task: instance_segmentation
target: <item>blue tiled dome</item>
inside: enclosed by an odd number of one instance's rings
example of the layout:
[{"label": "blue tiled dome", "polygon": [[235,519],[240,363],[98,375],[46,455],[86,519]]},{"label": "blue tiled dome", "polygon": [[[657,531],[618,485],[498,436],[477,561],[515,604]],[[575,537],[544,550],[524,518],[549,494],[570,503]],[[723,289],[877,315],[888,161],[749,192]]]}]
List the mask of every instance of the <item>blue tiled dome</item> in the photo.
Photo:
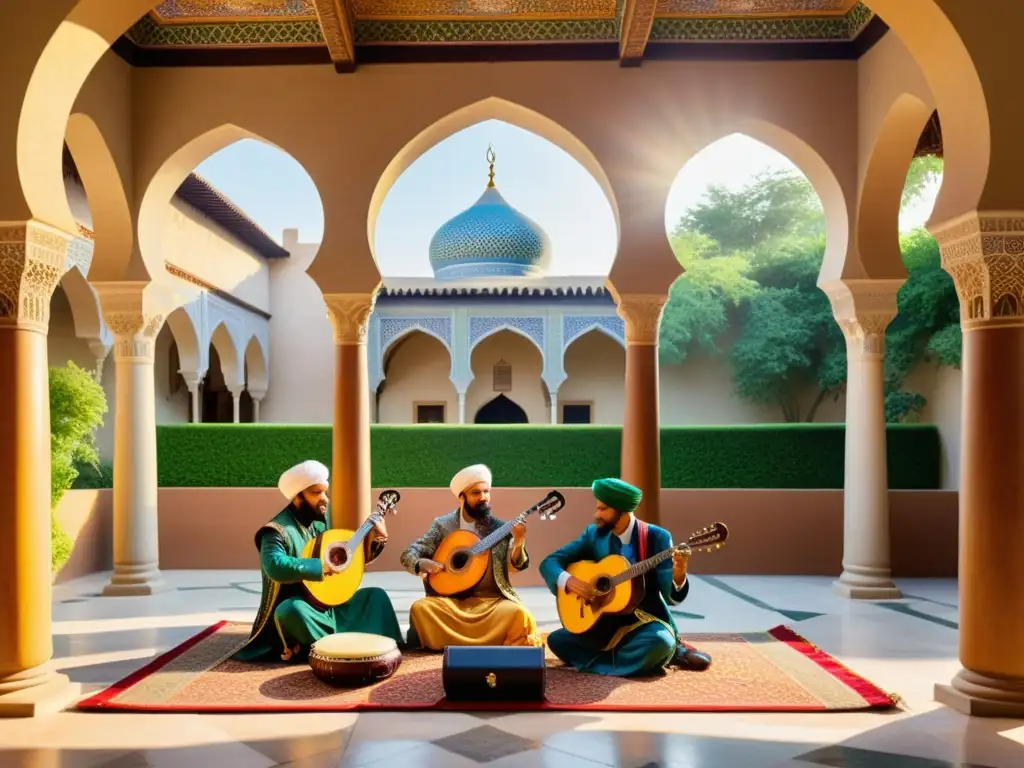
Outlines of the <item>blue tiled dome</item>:
[{"label": "blue tiled dome", "polygon": [[485,277],[535,277],[545,274],[550,258],[550,244],[546,233],[534,222],[508,205],[493,184],[493,155],[488,155],[492,163],[492,180],[476,203],[444,224],[434,235],[429,245],[429,259],[436,279],[445,280]]}]

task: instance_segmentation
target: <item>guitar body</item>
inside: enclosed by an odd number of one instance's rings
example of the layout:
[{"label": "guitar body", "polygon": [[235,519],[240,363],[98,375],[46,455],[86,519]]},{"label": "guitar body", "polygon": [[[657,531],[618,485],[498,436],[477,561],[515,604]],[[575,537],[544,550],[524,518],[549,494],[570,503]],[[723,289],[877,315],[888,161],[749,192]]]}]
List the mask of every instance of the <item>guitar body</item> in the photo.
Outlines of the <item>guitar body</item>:
[{"label": "guitar body", "polygon": [[[347,603],[361,586],[365,568],[364,546],[362,542],[353,549],[347,546],[335,552],[335,564],[343,568],[340,572],[327,575],[321,581],[303,580],[304,590],[311,601],[323,608],[335,607]],[[331,544],[349,542],[356,532],[345,529],[328,529],[305,545],[301,557],[321,560]]]},{"label": "guitar body", "polygon": [[470,591],[479,583],[486,573],[491,554],[490,549],[474,556],[466,551],[480,542],[480,537],[472,531],[460,529],[449,533],[440,544],[431,559],[443,565],[444,570],[428,575],[427,580],[431,588],[439,595],[448,597]]},{"label": "guitar body", "polygon": [[592,585],[597,593],[609,592],[604,599],[589,605],[579,596],[559,590],[556,601],[559,617],[564,628],[573,634],[581,634],[593,628],[603,615],[625,613],[635,608],[642,598],[642,578],[624,582],[609,591],[608,580],[628,570],[632,564],[622,555],[609,555],[598,562],[590,561],[580,561],[572,564],[566,569],[570,575]]}]

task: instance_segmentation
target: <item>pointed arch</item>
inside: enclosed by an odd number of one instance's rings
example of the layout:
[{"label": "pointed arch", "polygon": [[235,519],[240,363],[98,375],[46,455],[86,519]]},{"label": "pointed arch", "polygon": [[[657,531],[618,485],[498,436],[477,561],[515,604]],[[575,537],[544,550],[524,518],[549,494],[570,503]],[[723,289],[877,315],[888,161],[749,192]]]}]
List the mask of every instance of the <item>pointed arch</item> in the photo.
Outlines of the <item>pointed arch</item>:
[{"label": "pointed arch", "polygon": [[248,341],[244,352],[246,387],[248,391],[253,392],[265,393],[268,389],[269,375],[267,356],[261,340],[255,333]]},{"label": "pointed arch", "polygon": [[87,339],[100,339],[103,335],[105,329],[98,297],[78,267],[72,267],[61,277],[60,284],[67,297],[71,310],[75,333],[78,338]]},{"label": "pointed arch", "polygon": [[426,128],[409,141],[390,162],[377,182],[370,203],[367,220],[367,235],[371,253],[376,260],[375,241],[376,225],[380,210],[391,188],[402,174],[421,155],[453,134],[478,123],[491,119],[500,120],[528,131],[553,143],[579,162],[598,183],[609,203],[615,220],[617,245],[619,233],[619,210],[610,180],[594,154],[581,140],[554,120],[526,107],[501,98],[492,96],[455,110]]},{"label": "pointed arch", "polygon": [[471,339],[469,351],[470,358],[472,358],[473,351],[485,340],[503,331],[510,331],[528,340],[532,346],[536,348],[540,354],[542,359],[546,361],[546,355],[543,342],[539,341],[525,330],[510,322],[502,322],[494,325],[481,332],[476,337]]},{"label": "pointed arch", "polygon": [[189,372],[200,373],[205,370],[204,357],[200,344],[198,331],[191,317],[184,307],[178,307],[168,315],[166,323],[171,333],[178,350],[179,368],[180,372]]},{"label": "pointed arch", "polygon": [[238,347],[233,336],[230,331],[226,322],[220,321],[211,335],[210,343],[217,352],[226,387],[241,386],[245,384],[242,362]]},{"label": "pointed arch", "polygon": [[[165,271],[162,245],[165,239],[164,234],[169,217],[171,200],[184,181],[194,172],[196,167],[213,154],[243,139],[252,139],[276,148],[294,159],[292,155],[273,142],[237,125],[226,123],[211,129],[185,143],[163,161],[148,183],[139,209],[138,226],[139,245],[144,259],[149,265],[159,265],[160,275]],[[220,286],[226,290],[231,288]]]},{"label": "pointed arch", "polygon": [[69,117],[65,140],[79,175],[87,198],[92,227],[93,250],[88,272],[93,281],[115,279],[125,273],[131,260],[134,246],[134,233],[128,199],[120,172],[105,139],[95,121],[85,113],[74,113]]},{"label": "pointed arch", "polygon": [[729,125],[727,129],[702,137],[702,141],[694,144],[694,149],[684,161],[673,183],[673,187],[687,164],[698,154],[719,141],[735,134],[741,134],[753,139],[777,151],[791,161],[809,181],[821,201],[825,219],[826,239],[826,249],[822,267],[822,275],[835,270],[837,278],[845,265],[851,239],[851,211],[853,206],[848,204],[847,198],[853,199],[854,189],[844,190],[833,170],[821,155],[803,138],[773,123],[758,119],[745,119]]},{"label": "pointed arch", "polygon": [[871,277],[899,279],[906,276],[899,245],[899,220],[901,203],[909,169],[922,134],[932,115],[932,110],[918,97],[905,93],[899,96],[890,107],[872,148],[861,183],[857,220],[857,244],[861,259]]},{"label": "pointed arch", "polygon": [[381,350],[381,355],[382,359],[386,358],[389,350],[402,339],[415,332],[421,332],[435,339],[441,343],[451,356],[452,352],[450,344],[450,340],[445,338],[442,333],[432,328],[428,327],[426,323],[421,322],[417,319],[410,319],[408,325],[395,333],[394,335],[387,339],[385,344]]},{"label": "pointed arch", "polygon": [[[620,332],[616,325],[623,326],[621,318],[608,316],[609,318],[595,317],[584,324],[570,330],[570,335],[564,337],[563,348],[563,356],[574,343],[592,333],[597,332],[613,340],[625,349],[624,327]],[[609,321],[619,320],[618,325]]]},{"label": "pointed arch", "polygon": [[[871,0],[870,6],[899,38],[918,65],[935,99],[935,105],[942,118],[944,169],[943,179],[931,220],[940,224],[977,209],[992,171],[992,131],[986,98],[978,72],[968,49],[953,23],[935,0]],[[1018,140],[1014,131],[1013,142]]]},{"label": "pointed arch", "polygon": [[153,6],[152,0],[79,0],[65,19],[61,21],[43,49],[28,81],[20,108],[17,138],[17,165],[22,192],[32,217],[72,234],[76,231],[76,225],[65,195],[61,164],[62,150],[70,117],[77,98],[91,72],[117,39]]}]

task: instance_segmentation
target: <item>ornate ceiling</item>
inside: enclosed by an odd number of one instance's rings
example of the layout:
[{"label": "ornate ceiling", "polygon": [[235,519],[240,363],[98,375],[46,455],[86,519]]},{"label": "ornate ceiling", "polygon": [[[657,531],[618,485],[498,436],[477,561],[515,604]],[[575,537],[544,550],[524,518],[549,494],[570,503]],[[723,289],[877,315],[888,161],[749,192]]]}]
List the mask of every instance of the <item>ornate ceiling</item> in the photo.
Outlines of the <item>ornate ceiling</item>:
[{"label": "ornate ceiling", "polygon": [[[710,56],[739,56],[737,45],[747,54],[760,47],[763,57],[847,57],[857,55],[858,43],[885,28],[859,0],[164,0],[124,36],[132,49],[153,64],[217,63],[218,55],[228,64],[231,52],[248,51],[247,60],[256,61],[253,51],[273,52],[276,60],[286,61],[283,51],[304,52],[299,58],[333,60],[339,70],[352,69],[357,61],[410,60],[436,57],[439,50],[461,49],[461,58],[474,58],[472,48],[489,48],[488,59],[502,58],[502,49],[516,58],[531,58],[530,49],[541,58],[620,58],[624,64],[635,64],[645,57],[672,58],[692,56],[697,47]],[[777,50],[764,54],[766,46]]]}]

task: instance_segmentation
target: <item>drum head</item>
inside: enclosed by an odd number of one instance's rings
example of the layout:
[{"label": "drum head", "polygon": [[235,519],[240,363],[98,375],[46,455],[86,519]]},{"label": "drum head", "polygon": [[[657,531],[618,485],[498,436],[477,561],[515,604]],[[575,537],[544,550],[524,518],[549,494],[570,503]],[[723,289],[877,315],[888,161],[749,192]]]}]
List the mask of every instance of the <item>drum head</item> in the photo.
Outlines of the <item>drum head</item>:
[{"label": "drum head", "polygon": [[313,652],[325,658],[342,660],[349,659],[365,659],[394,652],[398,648],[395,640],[389,637],[369,633],[347,632],[330,635],[315,642],[312,647]]}]

